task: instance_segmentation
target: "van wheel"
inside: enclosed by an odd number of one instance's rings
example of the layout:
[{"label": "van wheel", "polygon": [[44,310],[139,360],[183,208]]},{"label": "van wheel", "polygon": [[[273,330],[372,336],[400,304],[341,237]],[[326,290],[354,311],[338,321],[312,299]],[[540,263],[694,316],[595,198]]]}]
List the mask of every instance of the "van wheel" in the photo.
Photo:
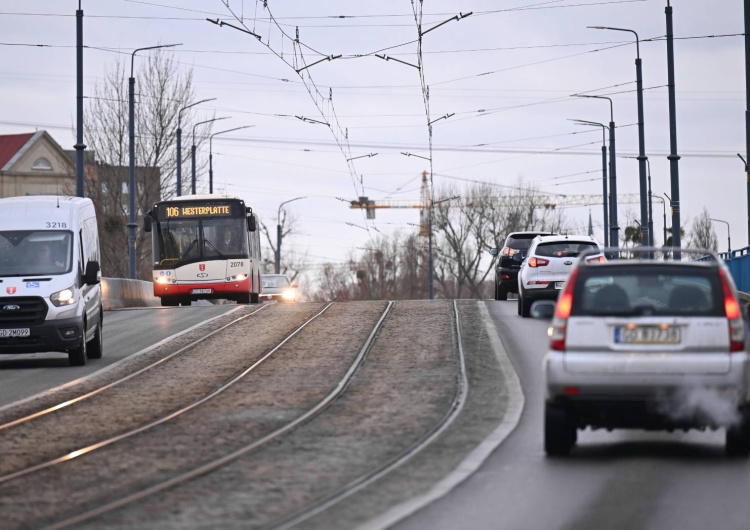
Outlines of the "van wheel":
[{"label": "van wheel", "polygon": [[726,428],[725,447],[725,451],[728,456],[742,457],[746,457],[750,456],[750,419],[747,412],[742,412],[742,420],[736,425]]},{"label": "van wheel", "polygon": [[544,433],[544,444],[545,452],[550,456],[563,456],[568,455],[573,446],[576,442],[577,436],[577,431],[571,413],[564,407],[545,402]]},{"label": "van wheel", "polygon": [[102,325],[101,320],[97,323],[95,332],[94,337],[87,345],[87,357],[91,359],[101,359],[103,352],[103,346]]},{"label": "van wheel", "polygon": [[[85,338],[85,331],[82,337],[79,346],[73,349],[68,352],[69,360],[69,364],[72,366],[82,366],[86,364],[87,356],[87,344]],[[84,328],[85,330],[85,323]]]}]

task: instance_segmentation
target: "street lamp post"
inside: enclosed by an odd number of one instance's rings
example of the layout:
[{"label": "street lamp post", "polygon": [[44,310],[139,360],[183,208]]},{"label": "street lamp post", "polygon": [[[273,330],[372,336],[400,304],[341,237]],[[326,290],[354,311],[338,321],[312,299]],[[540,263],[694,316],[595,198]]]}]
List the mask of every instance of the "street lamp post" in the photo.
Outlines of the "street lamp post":
[{"label": "street lamp post", "polygon": [[84,144],[83,117],[83,19],[84,14],[81,5],[81,0],[79,0],[78,10],[76,12],[76,42],[77,88],[77,95],[76,114],[77,118],[76,131],[76,143],[74,147],[76,154],[76,197],[84,197],[84,150],[87,146]]},{"label": "street lamp post", "polygon": [[247,128],[254,127],[252,124],[247,126],[238,127],[231,129],[225,130],[214,133],[209,136],[209,193],[213,195],[213,177],[212,154],[212,137],[225,133]]},{"label": "street lamp post", "polygon": [[728,254],[731,254],[731,243],[730,226],[728,222],[724,220],[713,218],[708,218],[712,221],[719,222],[726,224],[728,233]]},{"label": "street lamp post", "polygon": [[136,233],[136,221],[135,198],[136,193],[135,172],[135,166],[134,97],[135,80],[133,72],[135,54],[139,51],[178,46],[181,44],[171,44],[167,45],[160,45],[136,49],[132,52],[131,59],[131,72],[128,85],[129,95],[129,191],[129,213],[128,234],[129,260],[129,279],[136,279],[136,257],[135,253]]},{"label": "street lamp post", "polygon": [[181,118],[182,112],[192,107],[202,103],[215,100],[217,98],[210,98],[195,102],[184,107],[178,111],[178,124],[176,133],[177,153],[177,187],[176,191],[178,196],[182,196],[182,168],[181,139],[182,135],[181,122]]},{"label": "street lamp post", "polygon": [[308,197],[298,197],[283,202],[279,205],[278,209],[277,218],[277,241],[275,257],[275,273],[280,275],[280,259],[281,255],[282,233],[282,229],[280,216],[282,207],[286,204],[294,201],[304,199]]},{"label": "street lamp post", "polygon": [[192,167],[191,184],[191,190],[192,194],[196,194],[196,143],[195,138],[196,134],[195,130],[197,126],[208,123],[225,119],[228,119],[228,117],[223,117],[219,118],[212,118],[212,119],[199,122],[193,125],[192,143],[191,150],[191,163]]},{"label": "street lamp post", "polygon": [[607,157],[606,136],[605,131],[608,127],[601,123],[583,120],[573,120],[582,125],[597,126],[601,126],[603,138],[602,145],[602,164],[603,186],[603,210],[604,246],[609,248],[609,236],[608,213],[607,173]]},{"label": "street lamp post", "polygon": [[621,28],[598,26],[592,26],[593,29],[600,29],[629,32],[634,34],[636,39],[636,46],[637,54],[635,62],[636,68],[636,83],[638,114],[639,150],[638,160],[639,164],[640,197],[641,223],[640,221],[644,244],[651,246],[653,242],[652,238],[648,231],[647,193],[646,190],[647,186],[645,146],[643,96],[642,67],[642,63],[639,51],[639,39],[638,35],[634,30]]},{"label": "street lamp post", "polygon": [[615,132],[616,128],[613,115],[613,103],[611,98],[604,96],[592,95],[574,94],[575,97],[598,99],[604,99],[609,101],[610,107],[609,138],[609,157],[610,163],[609,167],[610,171],[609,185],[609,242],[612,247],[619,248],[619,236],[618,215],[616,167]]},{"label": "street lamp post", "polygon": [[750,246],[750,170],[744,157],[739,153],[736,154],[742,161],[745,167],[746,173],[746,181],[747,203],[747,219],[748,241],[748,246]]}]

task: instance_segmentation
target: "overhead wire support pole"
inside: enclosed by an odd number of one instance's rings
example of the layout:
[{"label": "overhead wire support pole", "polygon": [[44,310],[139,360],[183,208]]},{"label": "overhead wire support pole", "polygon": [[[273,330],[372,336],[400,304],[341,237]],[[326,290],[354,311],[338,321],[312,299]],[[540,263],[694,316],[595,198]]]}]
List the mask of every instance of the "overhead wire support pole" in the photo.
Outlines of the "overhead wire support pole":
[{"label": "overhead wire support pole", "polygon": [[84,143],[83,116],[83,18],[84,14],[79,0],[78,10],[76,12],[76,59],[77,68],[76,93],[76,111],[77,119],[76,142],[74,147],[76,152],[76,196],[80,197],[84,197],[84,151],[86,147]]},{"label": "overhead wire support pole", "polygon": [[606,136],[605,129],[609,128],[602,123],[584,120],[571,120],[581,125],[594,126],[600,126],[602,129],[602,158],[603,192],[603,212],[604,246],[610,247],[609,238],[608,207],[607,178],[607,157]]},{"label": "overhead wire support pole", "polygon": [[[672,8],[667,0],[667,7],[665,8],[667,33],[666,37],[667,43],[668,90],[670,140],[670,155],[667,157],[670,163],[670,174],[671,190],[674,201],[672,207],[672,223],[673,245],[677,251],[676,259],[680,258],[679,250],[681,246],[681,218],[678,162],[680,158],[677,152],[676,121],[676,105],[673,40]],[[748,192],[748,208],[750,208],[750,186]],[[749,230],[748,236],[750,237],[750,218],[747,226]],[[748,14],[746,7],[745,20],[747,21]],[[747,63],[750,59],[746,58],[746,65]]]},{"label": "overhead wire support pole", "polygon": [[420,32],[420,37],[421,37],[433,30],[446,24],[452,21],[458,21],[469,16],[473,14],[473,11],[465,14],[461,13],[457,15],[426,30],[427,31]]}]

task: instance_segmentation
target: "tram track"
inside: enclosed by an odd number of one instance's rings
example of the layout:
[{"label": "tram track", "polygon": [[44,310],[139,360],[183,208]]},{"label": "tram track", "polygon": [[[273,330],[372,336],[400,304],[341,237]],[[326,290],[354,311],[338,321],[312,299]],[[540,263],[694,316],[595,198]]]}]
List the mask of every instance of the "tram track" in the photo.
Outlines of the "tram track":
[{"label": "tram track", "polygon": [[[5,522],[11,525],[17,523],[21,527],[36,527],[37,523],[50,524],[52,528],[63,528],[80,522],[81,514],[94,514],[85,516],[83,520],[96,516],[104,506],[111,506],[110,494],[119,499],[128,498],[132,495],[138,496],[132,502],[153,491],[145,485],[150,480],[140,477],[129,487],[135,492],[123,495],[122,490],[116,493],[107,491],[102,495],[94,495],[87,498],[85,490],[74,488],[69,503],[71,508],[60,508],[54,499],[44,496],[49,511],[40,510],[32,524],[24,520],[24,500],[18,499],[18,492],[33,490],[40,494],[40,490],[55,491],[49,482],[51,476],[68,482],[65,465],[75,465],[75,462],[88,460],[89,456],[99,453],[107,453],[114,447],[140,440],[150,432],[162,430],[171,422],[179,421],[181,416],[193,415],[210,401],[216,398],[245,379],[281,349],[294,350],[288,343],[294,339],[307,327],[330,308],[330,303],[317,312],[251,365],[212,393],[184,408],[173,412],[157,420],[89,445],[72,450],[61,456],[0,476],[0,500],[6,509],[18,502],[19,506],[11,510]],[[282,428],[262,436],[251,433],[252,442],[249,451],[282,436],[321,410],[346,388],[346,381],[355,371],[370,346],[364,346],[348,371],[327,399],[293,422],[284,421]],[[161,469],[158,457],[152,462],[157,475],[171,474],[170,479],[160,481],[166,488],[174,486],[173,481],[190,480],[190,477],[206,473],[216,465],[222,465],[222,458],[233,459],[231,451],[219,458],[197,465],[193,463],[189,464],[191,470],[184,479],[180,480],[180,474],[171,469],[166,473]],[[124,462],[132,449],[122,449],[120,454],[111,454],[102,466],[112,465],[116,468],[129,468],[130,464]],[[82,465],[82,471],[77,472],[79,477],[98,476],[98,464]],[[380,317],[376,326],[370,332],[366,344],[371,343],[379,326],[385,318],[390,304]],[[92,486],[91,479],[83,478],[82,482]],[[161,446],[166,442],[162,439],[153,445]],[[70,511],[76,514],[74,520],[69,520]],[[162,435],[171,441],[169,432]],[[157,484],[150,487],[161,489]],[[114,506],[105,511],[118,508]]]},{"label": "tram track", "polygon": [[243,449],[221,459],[222,465],[190,470],[185,481],[170,483],[156,491],[139,492],[132,503],[121,503],[119,498],[107,513],[98,512],[87,523],[78,518],[65,523],[82,529],[107,528],[131,528],[154,529],[214,526],[229,529],[305,527],[318,528],[351,528],[353,524],[316,518],[326,515],[327,508],[362,490],[385,475],[398,474],[400,468],[436,440],[461,412],[468,391],[461,342],[461,329],[455,304],[415,302],[398,302],[381,328],[363,364],[356,369],[344,392],[320,414],[270,443]]}]

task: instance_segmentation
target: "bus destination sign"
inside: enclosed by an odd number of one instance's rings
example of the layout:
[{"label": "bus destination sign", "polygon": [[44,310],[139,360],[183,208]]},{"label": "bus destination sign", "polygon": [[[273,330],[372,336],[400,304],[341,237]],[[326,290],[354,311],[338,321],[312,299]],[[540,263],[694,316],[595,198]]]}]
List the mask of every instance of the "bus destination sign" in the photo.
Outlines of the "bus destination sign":
[{"label": "bus destination sign", "polygon": [[231,204],[172,204],[163,206],[160,217],[167,219],[194,218],[221,217],[232,217],[232,209]]}]

